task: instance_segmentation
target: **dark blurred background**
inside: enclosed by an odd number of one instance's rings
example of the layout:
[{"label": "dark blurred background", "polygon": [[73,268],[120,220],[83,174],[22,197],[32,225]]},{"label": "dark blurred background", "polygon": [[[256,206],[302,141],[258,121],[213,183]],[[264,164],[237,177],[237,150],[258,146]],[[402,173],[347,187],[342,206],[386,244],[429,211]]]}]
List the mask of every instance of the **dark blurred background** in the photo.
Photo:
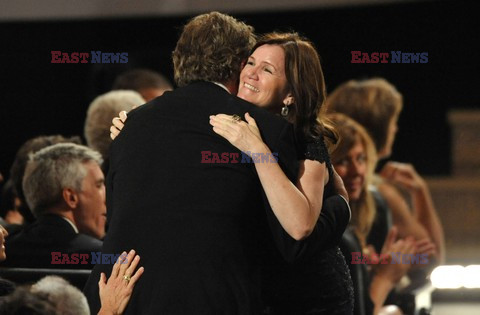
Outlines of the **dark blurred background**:
[{"label": "dark blurred background", "polygon": [[[404,108],[399,123],[400,130],[394,148],[393,159],[413,163],[419,172],[428,175],[449,175],[451,162],[450,131],[447,121],[447,112],[452,109],[480,107],[479,71],[480,61],[477,50],[480,32],[477,5],[474,1],[359,1],[371,3],[354,5],[301,7],[292,9],[275,7],[275,1],[271,1],[271,9],[254,12],[238,10],[224,11],[254,26],[257,32],[294,30],[306,36],[315,43],[322,58],[328,92],[348,79],[381,76],[393,83],[404,96]],[[6,178],[17,148],[29,138],[43,134],[83,135],[83,126],[87,107],[94,97],[109,90],[116,75],[130,68],[145,67],[161,72],[172,80],[171,54],[182,26],[194,13],[161,15],[152,14],[82,18],[30,19],[0,19],[0,133],[1,137],[0,170]],[[129,52],[128,64],[51,64],[51,50],[69,52],[89,52],[96,49],[105,52]],[[352,64],[350,50],[369,52],[389,52],[396,49],[405,52],[428,52],[428,64]]]}]

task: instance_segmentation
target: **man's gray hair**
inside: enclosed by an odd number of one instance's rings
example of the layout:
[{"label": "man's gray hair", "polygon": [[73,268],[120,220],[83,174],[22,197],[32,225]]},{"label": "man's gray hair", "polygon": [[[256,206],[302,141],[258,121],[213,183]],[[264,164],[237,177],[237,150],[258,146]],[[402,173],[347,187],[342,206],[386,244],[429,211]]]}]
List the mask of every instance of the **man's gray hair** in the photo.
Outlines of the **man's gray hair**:
[{"label": "man's gray hair", "polygon": [[94,161],[99,165],[103,162],[101,155],[97,152],[85,146],[71,143],[59,143],[45,148],[31,155],[26,167],[25,174],[23,180],[23,189],[28,206],[38,215],[46,211],[51,207],[57,204],[63,199],[62,192],[64,188],[70,188],[78,192],[82,191],[82,183],[87,173],[84,163]]},{"label": "man's gray hair", "polygon": [[31,287],[31,292],[37,294],[39,293],[47,297],[49,301],[55,305],[57,315],[89,315],[90,313],[88,303],[86,297],[80,290],[69,283],[63,278],[56,276],[46,276],[40,280]]},{"label": "man's gray hair", "polygon": [[89,106],[84,128],[84,133],[88,146],[101,153],[104,159],[108,158],[108,153],[111,142],[110,133],[110,127],[112,123],[112,119],[116,117],[121,111],[129,111],[134,108],[145,103],[145,101],[140,94],[132,90],[116,90],[101,95],[95,98]]}]

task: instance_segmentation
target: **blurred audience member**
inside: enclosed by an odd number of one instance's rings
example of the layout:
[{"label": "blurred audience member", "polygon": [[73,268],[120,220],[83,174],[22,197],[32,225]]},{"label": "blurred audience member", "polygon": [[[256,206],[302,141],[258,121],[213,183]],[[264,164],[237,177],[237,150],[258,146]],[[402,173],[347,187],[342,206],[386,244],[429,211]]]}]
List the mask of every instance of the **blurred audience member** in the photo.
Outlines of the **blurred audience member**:
[{"label": "blurred audience member", "polygon": [[78,144],[82,143],[80,138],[76,136],[68,138],[58,135],[53,135],[49,136],[39,136],[28,140],[21,146],[17,152],[13,163],[10,170],[10,179],[13,183],[14,188],[12,193],[18,198],[20,203],[18,207],[18,210],[22,216],[25,224],[31,223],[35,221],[35,217],[25,201],[22,185],[23,175],[24,177],[25,167],[29,158],[29,154],[34,153],[45,147],[58,143],[65,143],[69,142]]},{"label": "blurred audience member", "polygon": [[[419,176],[412,165],[395,162],[388,162],[380,172],[382,180],[378,179],[376,184],[380,193],[386,201],[392,212],[393,222],[397,226],[401,239],[411,235],[417,240],[424,240],[428,238],[435,244],[437,262],[441,263],[444,258],[444,237],[443,230],[426,182]],[[379,158],[383,159],[390,156],[396,133],[398,129],[397,124],[398,118],[403,106],[403,98],[396,88],[384,79],[376,78],[362,81],[352,80],[342,84],[331,93],[327,100],[328,111],[342,113],[354,119],[366,129],[374,142]],[[405,190],[411,199],[412,209],[398,188]]]},{"label": "blurred audience member", "polygon": [[[387,314],[383,306],[389,293],[410,268],[410,264],[382,264],[376,252],[369,248],[367,240],[377,215],[375,201],[368,187],[371,181],[376,161],[376,153],[374,145],[364,128],[347,116],[340,114],[329,114],[328,118],[334,123],[339,134],[339,141],[335,149],[332,153],[332,162],[337,172],[343,180],[347,191],[352,212],[352,216],[349,227],[345,233],[347,238],[357,242],[360,252],[355,256],[347,250],[343,251],[350,268],[355,288],[362,288],[367,298],[364,302],[359,300],[362,296],[355,292],[354,314],[377,314],[381,312]],[[390,262],[392,253],[399,253],[409,255],[415,253],[415,244],[413,238],[397,239],[397,228],[392,228],[388,234],[380,240],[383,246],[380,252],[384,260]],[[367,261],[362,257],[369,257],[370,263],[375,267],[372,273],[368,274]],[[359,264],[361,269],[362,277],[354,276],[358,269],[353,264]],[[356,283],[358,279],[364,279],[364,283]],[[362,304],[365,309],[361,309]]]},{"label": "blurred audience member", "polygon": [[[59,266],[53,262],[62,261],[63,256],[54,258],[52,252],[67,254],[69,259],[61,264],[62,268],[91,268],[91,264],[79,264],[78,255],[82,253],[101,252],[102,241],[98,240],[104,237],[106,213],[104,177],[100,167],[102,161],[100,154],[87,147],[71,143],[60,143],[43,149],[32,155],[27,165],[23,182],[23,188],[28,205],[38,217],[37,221],[26,227],[18,234],[9,238],[7,244],[7,253],[9,258],[6,262],[7,266],[24,267],[48,267],[52,268]],[[69,264],[72,254],[77,254],[77,263]]]},{"label": "blurred audience member", "polygon": [[[126,307],[129,301],[135,285],[144,272],[144,267],[137,268],[140,258],[133,249],[128,254],[124,252],[119,256],[112,269],[111,276],[107,279],[103,272],[98,283],[100,295],[101,307],[99,314],[108,315],[122,314]],[[46,276],[33,285],[29,291],[37,296],[50,302],[55,308],[55,314],[73,315],[82,314],[90,314],[88,303],[82,292],[62,278],[55,276]],[[0,278],[0,297],[6,296],[15,291],[15,284],[11,281]],[[6,260],[4,241],[8,233],[0,224],[0,262]],[[23,292],[17,297],[18,291],[14,296],[0,301],[0,314],[14,314],[12,313],[3,313],[6,309],[2,303],[6,301],[13,304],[9,306],[16,307],[17,298],[23,298]],[[19,292],[25,289],[21,286]]]},{"label": "blurred audience member", "polygon": [[110,126],[114,117],[121,111],[129,111],[134,108],[145,103],[145,101],[140,94],[134,91],[122,90],[112,91],[99,96],[93,100],[88,109],[84,129],[84,133],[88,146],[97,151],[100,152],[105,162],[103,166],[104,173],[108,172],[108,167],[109,149],[111,141],[110,136]]},{"label": "blurred audience member", "polygon": [[46,297],[49,302],[55,307],[55,313],[58,315],[89,315],[90,313],[87,300],[81,291],[62,278],[57,276],[46,276],[33,285],[30,290],[32,293]]},{"label": "blurred audience member", "polygon": [[21,203],[20,199],[17,197],[12,180],[8,180],[2,187],[0,202],[0,223],[10,233],[14,234],[22,228],[23,222],[23,217],[19,211]]},{"label": "blurred audience member", "polygon": [[11,294],[0,299],[0,314],[19,315],[57,315],[55,308],[55,306],[44,294],[32,293],[27,285],[18,288]]},{"label": "blurred audience member", "polygon": [[120,75],[116,78],[112,88],[112,90],[134,90],[141,94],[144,99],[148,102],[153,99],[162,95],[166,91],[174,90],[172,84],[161,74],[151,70],[145,69],[135,69],[126,72]]},{"label": "blurred audience member", "polygon": [[6,259],[5,244],[5,240],[8,235],[8,231],[1,225],[0,226],[0,262],[4,261]]},{"label": "blurred audience member", "polygon": [[[10,294],[15,289],[15,285],[11,282],[2,278],[0,278],[0,297],[3,296]],[[0,225],[0,262],[4,261],[6,259],[5,246],[5,239],[8,235],[8,234],[7,230],[2,227],[2,225]]]}]

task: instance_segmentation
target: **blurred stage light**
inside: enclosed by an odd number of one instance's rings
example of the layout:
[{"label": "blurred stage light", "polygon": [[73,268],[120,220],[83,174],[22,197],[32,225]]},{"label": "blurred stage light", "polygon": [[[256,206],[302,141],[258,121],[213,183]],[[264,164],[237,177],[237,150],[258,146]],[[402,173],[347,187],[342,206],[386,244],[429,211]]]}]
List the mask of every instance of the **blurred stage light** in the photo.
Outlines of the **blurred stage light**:
[{"label": "blurred stage light", "polygon": [[480,288],[480,265],[470,265],[466,267],[458,265],[447,265],[436,267],[432,272],[430,277],[432,284],[435,288],[442,289],[458,289],[462,287],[469,288]]},{"label": "blurred stage light", "polygon": [[434,269],[431,274],[431,278],[432,284],[435,288],[448,289],[454,289],[459,288],[463,286],[464,267],[459,265],[451,265],[449,266],[439,266]]},{"label": "blurred stage light", "polygon": [[480,288],[480,265],[470,265],[466,267],[465,266],[464,275],[464,282],[463,286],[467,288]]}]

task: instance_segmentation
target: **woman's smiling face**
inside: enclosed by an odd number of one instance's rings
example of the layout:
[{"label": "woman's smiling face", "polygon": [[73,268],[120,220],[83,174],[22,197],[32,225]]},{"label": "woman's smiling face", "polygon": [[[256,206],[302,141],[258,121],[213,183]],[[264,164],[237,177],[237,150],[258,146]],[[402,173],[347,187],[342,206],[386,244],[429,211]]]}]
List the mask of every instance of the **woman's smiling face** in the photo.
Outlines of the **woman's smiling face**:
[{"label": "woman's smiling face", "polygon": [[361,140],[357,139],[355,145],[350,149],[346,155],[338,161],[335,161],[334,166],[335,170],[342,179],[351,201],[356,201],[359,199],[362,192],[365,187],[365,179],[367,172],[367,159],[365,147]]},{"label": "woman's smiling face", "polygon": [[283,106],[283,102],[287,97],[289,91],[285,71],[285,53],[282,47],[275,45],[270,45],[266,44],[257,48],[248,59],[248,60],[240,75],[240,82],[237,96],[256,105],[270,110],[275,109],[279,109]]}]

